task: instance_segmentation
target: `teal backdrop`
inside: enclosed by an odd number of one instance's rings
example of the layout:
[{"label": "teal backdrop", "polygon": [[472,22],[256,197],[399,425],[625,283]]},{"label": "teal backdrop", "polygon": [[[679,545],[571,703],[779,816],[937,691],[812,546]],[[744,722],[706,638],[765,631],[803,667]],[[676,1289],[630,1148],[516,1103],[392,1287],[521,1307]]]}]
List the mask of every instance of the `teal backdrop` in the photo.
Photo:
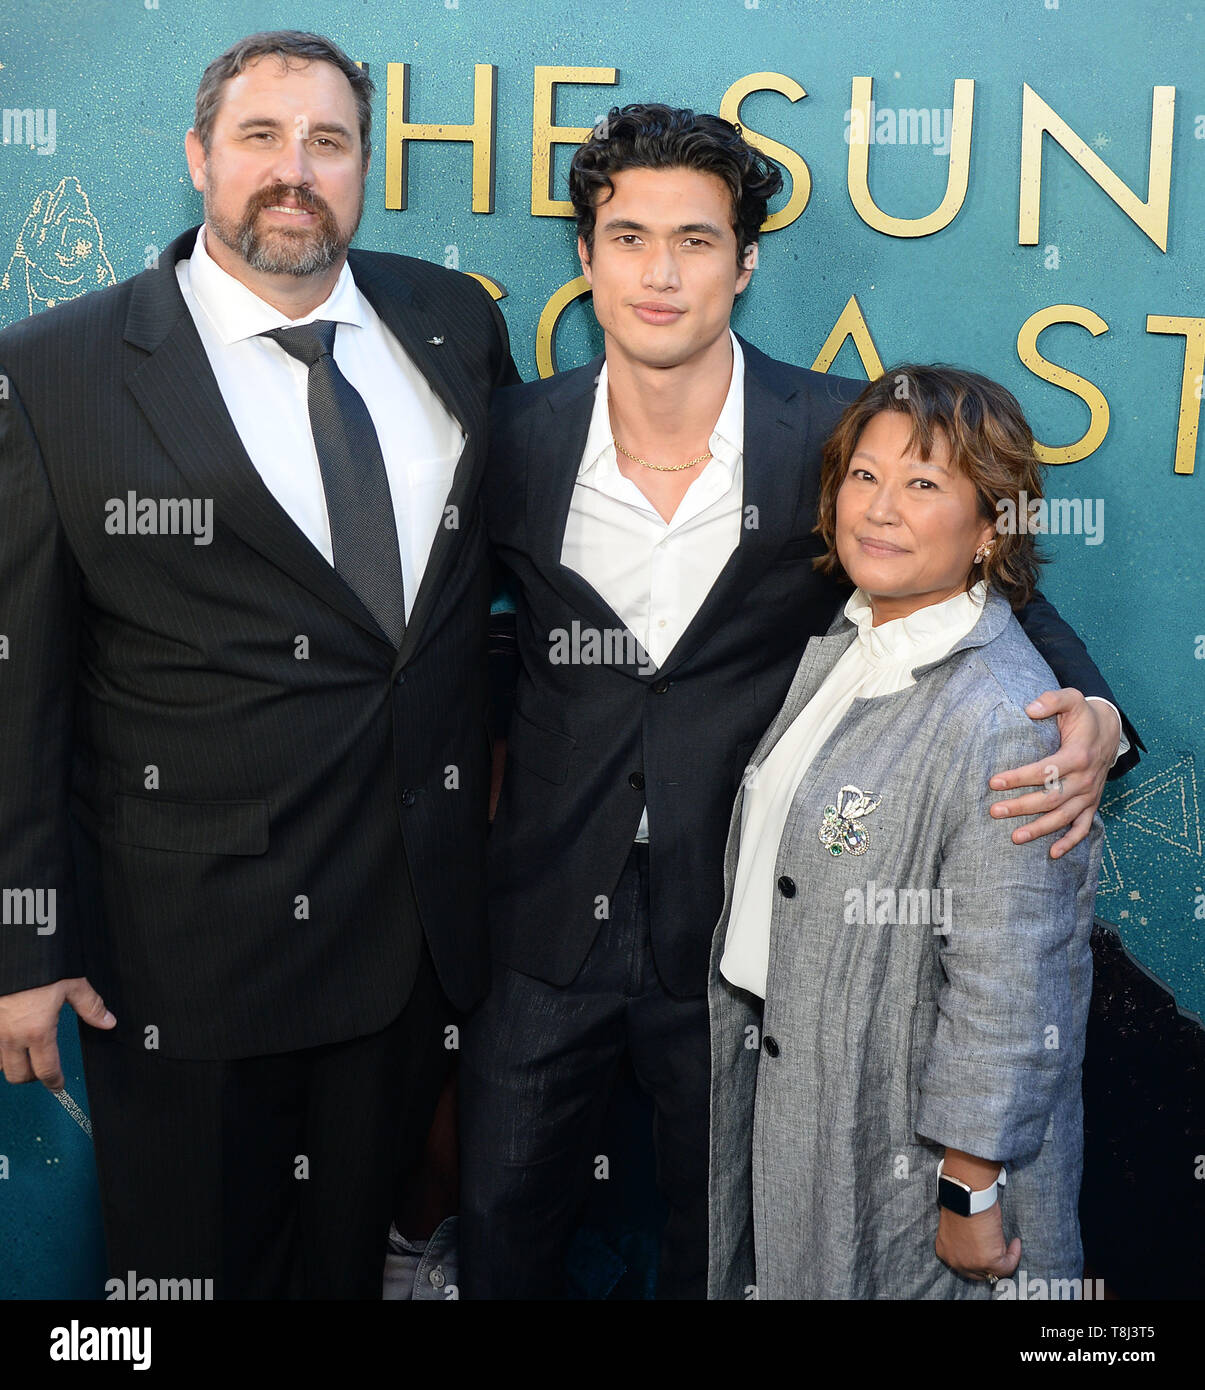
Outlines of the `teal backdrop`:
[{"label": "teal backdrop", "polygon": [[[373,163],[358,244],[453,264],[498,282],[520,372],[536,375],[537,324],[549,298],[578,274],[570,222],[531,214],[534,80],[541,66],[618,69],[614,85],[567,83],[557,88],[556,123],[589,127],[611,104],[650,99],[715,111],[733,83],[753,73],[782,74],[807,95],[755,90],[741,108],[745,124],[806,160],[812,188],[801,216],[763,238],[759,269],[737,308],[736,328],[770,354],[810,367],[853,296],[881,361],[954,361],[998,378],[1018,395],[1045,445],[1071,445],[1090,427],[1085,401],[1028,370],[1018,356],[1017,334],[1034,313],[1053,305],[1080,305],[1108,327],[1056,323],[1041,335],[1041,353],[1093,383],[1109,404],[1108,433],[1089,457],[1048,470],[1048,494],[1091,504],[1100,533],[1050,537],[1044,588],[1084,638],[1148,745],[1141,765],[1105,793],[1107,844],[1097,914],[1118,924],[1127,948],[1192,1011],[1205,1009],[1205,899],[1198,771],[1205,746],[1204,457],[1194,458],[1200,378],[1179,410],[1186,344],[1205,333],[1200,231],[1205,222],[1205,16],[1186,0],[1088,4],[1075,0],[1015,0],[1006,6],[920,1],[725,0],[575,4],[554,0],[295,0],[289,4],[226,0],[26,0],[0,18],[0,104],[8,121],[0,155],[0,323],[44,309],[47,242],[35,250],[34,228],[51,225],[63,296],[135,274],[201,213],[182,155],[197,81],[205,64],[238,37],[263,28],[311,28],[334,37],[378,82]],[[102,1250],[78,1045],[71,1019],[61,1027],[70,1108],[38,1087],[0,1088],[0,1297],[96,1297],[102,1292]],[[1146,200],[1155,88],[1174,88],[1168,229],[1163,251],[1051,137],[1045,137],[1038,244],[1018,244],[1023,99],[1026,83],[1142,201]],[[956,78],[975,81],[968,193],[950,225],[919,239],[887,235],[865,224],[847,191],[851,94],[856,77],[872,78],[876,113],[868,185],[878,207],[897,217],[923,217],[942,202],[951,159],[912,117],[913,143],[885,140],[898,112],[951,108]],[[410,64],[410,122],[464,124],[473,121],[474,64],[497,68],[493,212],[471,211],[472,149],[465,143],[413,143],[406,210],[386,207],[386,77],[388,64]],[[601,345],[585,299],[567,306],[554,344],[561,368],[585,362]],[[831,369],[860,377],[867,369],[852,340],[843,342]],[[1150,315],[1196,321],[1172,333],[1147,331]],[[564,198],[568,145],[554,157],[554,196]]]}]

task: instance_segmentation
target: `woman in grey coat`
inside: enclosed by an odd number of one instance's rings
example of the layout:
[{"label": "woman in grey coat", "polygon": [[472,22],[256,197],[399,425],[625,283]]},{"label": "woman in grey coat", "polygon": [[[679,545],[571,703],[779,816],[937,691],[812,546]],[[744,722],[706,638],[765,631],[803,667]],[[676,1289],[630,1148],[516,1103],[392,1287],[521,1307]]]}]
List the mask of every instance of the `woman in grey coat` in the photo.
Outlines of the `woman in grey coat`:
[{"label": "woman in grey coat", "polygon": [[858,586],[827,636],[810,641],[783,707],[753,755],[734,809],[726,857],[726,903],[714,937],[709,994],[713,1042],[709,1294],[716,1298],[985,1298],[1022,1288],[1057,1298],[1078,1296],[1083,1265],[1076,1210],[1082,1165],[1081,1065],[1091,980],[1090,933],[1102,835],[1098,816],[1087,839],[1055,860],[1040,841],[1013,844],[1010,821],[989,816],[989,779],[1000,769],[1049,758],[1058,734],[1024,707],[1057,682],[1012,615],[1033,591],[1037,560],[1027,528],[997,524],[1042,492],[1031,433],[1013,396],[987,379],[946,368],[902,367],[871,384],[845,414],[826,451],[818,529],[828,549],[818,562]]}]

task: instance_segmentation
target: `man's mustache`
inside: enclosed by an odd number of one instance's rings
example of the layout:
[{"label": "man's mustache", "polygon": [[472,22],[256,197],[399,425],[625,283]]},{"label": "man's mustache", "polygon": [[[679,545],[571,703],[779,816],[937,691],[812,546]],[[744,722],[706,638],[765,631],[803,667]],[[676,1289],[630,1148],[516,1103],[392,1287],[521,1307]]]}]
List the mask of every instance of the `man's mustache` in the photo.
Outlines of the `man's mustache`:
[{"label": "man's mustache", "polygon": [[319,215],[325,218],[333,218],[329,204],[313,191],[304,187],[279,184],[262,190],[252,195],[248,200],[245,211],[245,218],[250,219],[266,208],[283,203],[287,199],[292,199],[301,210]]}]

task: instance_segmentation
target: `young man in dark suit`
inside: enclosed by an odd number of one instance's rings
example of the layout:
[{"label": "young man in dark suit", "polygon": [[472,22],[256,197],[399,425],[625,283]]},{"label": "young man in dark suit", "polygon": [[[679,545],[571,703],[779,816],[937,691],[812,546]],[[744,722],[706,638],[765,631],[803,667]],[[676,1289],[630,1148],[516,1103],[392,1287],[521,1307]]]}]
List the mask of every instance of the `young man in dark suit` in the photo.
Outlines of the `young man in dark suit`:
[{"label": "young man in dark suit", "polygon": [[[781,704],[808,637],[827,630],[842,595],[812,564],[820,453],[825,438],[861,384],[775,362],[730,331],[730,311],[754,273],[759,229],[781,176],[725,120],[649,105],[615,110],[575,155],[570,178],[582,265],[605,338],[605,355],[580,369],[498,395],[485,501],[490,538],[516,590],[519,672],[502,791],[490,845],[494,986],[465,1029],[461,1065],[462,1141],[461,1285],[466,1297],[543,1297],[562,1293],[564,1249],[594,1170],[599,1126],[625,1049],[654,1103],[658,1185],[670,1209],[661,1250],[660,1296],[705,1296],[709,1044],[706,992],[710,939],[722,905],[723,852],[733,797],[748,755]],[[1008,800],[998,814],[1047,813],[1014,838],[1067,829],[1055,852],[1063,852],[1086,834],[1121,732],[1117,712],[1068,690],[1047,694],[1035,715],[1060,717],[1062,789]],[[1082,646],[1045,600],[1034,601],[1022,620],[1059,677],[1094,695],[1109,694]],[[1014,770],[998,787],[1041,784],[1042,768]]]},{"label": "young man in dark suit", "polygon": [[360,218],[369,161],[372,83],[332,42],[288,31],[243,39],[205,70],[186,147],[191,178],[204,197],[205,222],[172,242],[155,268],[0,333],[0,634],[0,885],[16,917],[0,926],[0,1059],[7,1081],[62,1086],[55,1025],[64,1000],[79,1013],[110,1264],[139,1278],[214,1278],[217,1297],[379,1297],[397,1166],[425,1135],[450,1055],[446,1027],[487,985],[483,882],[488,765],[484,666],[490,589],[479,492],[491,389],[517,380],[500,313],[473,279],[407,257],[347,250]]}]

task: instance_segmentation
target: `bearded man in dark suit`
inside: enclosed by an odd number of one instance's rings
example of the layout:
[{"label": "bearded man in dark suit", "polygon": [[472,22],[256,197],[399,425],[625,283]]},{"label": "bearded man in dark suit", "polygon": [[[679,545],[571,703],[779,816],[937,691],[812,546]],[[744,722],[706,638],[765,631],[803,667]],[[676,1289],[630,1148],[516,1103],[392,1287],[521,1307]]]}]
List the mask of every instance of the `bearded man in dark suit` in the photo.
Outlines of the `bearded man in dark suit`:
[{"label": "bearded man in dark suit", "polygon": [[55,1027],[64,1000],[79,1014],[110,1265],[141,1278],[213,1278],[218,1297],[378,1297],[398,1165],[426,1132],[449,1058],[448,1024],[482,995],[487,979],[482,889],[488,769],[485,684],[489,583],[479,492],[490,391],[516,379],[501,314],[473,279],[410,258],[347,249],[360,219],[369,162],[372,82],[338,47],[317,36],[283,31],[241,40],[205,70],[185,147],[206,220],[168,246],[155,268],[0,333],[0,631],[9,639],[0,675],[0,877],[8,910],[0,935],[0,1062],[8,1081],[63,1086]]}]

